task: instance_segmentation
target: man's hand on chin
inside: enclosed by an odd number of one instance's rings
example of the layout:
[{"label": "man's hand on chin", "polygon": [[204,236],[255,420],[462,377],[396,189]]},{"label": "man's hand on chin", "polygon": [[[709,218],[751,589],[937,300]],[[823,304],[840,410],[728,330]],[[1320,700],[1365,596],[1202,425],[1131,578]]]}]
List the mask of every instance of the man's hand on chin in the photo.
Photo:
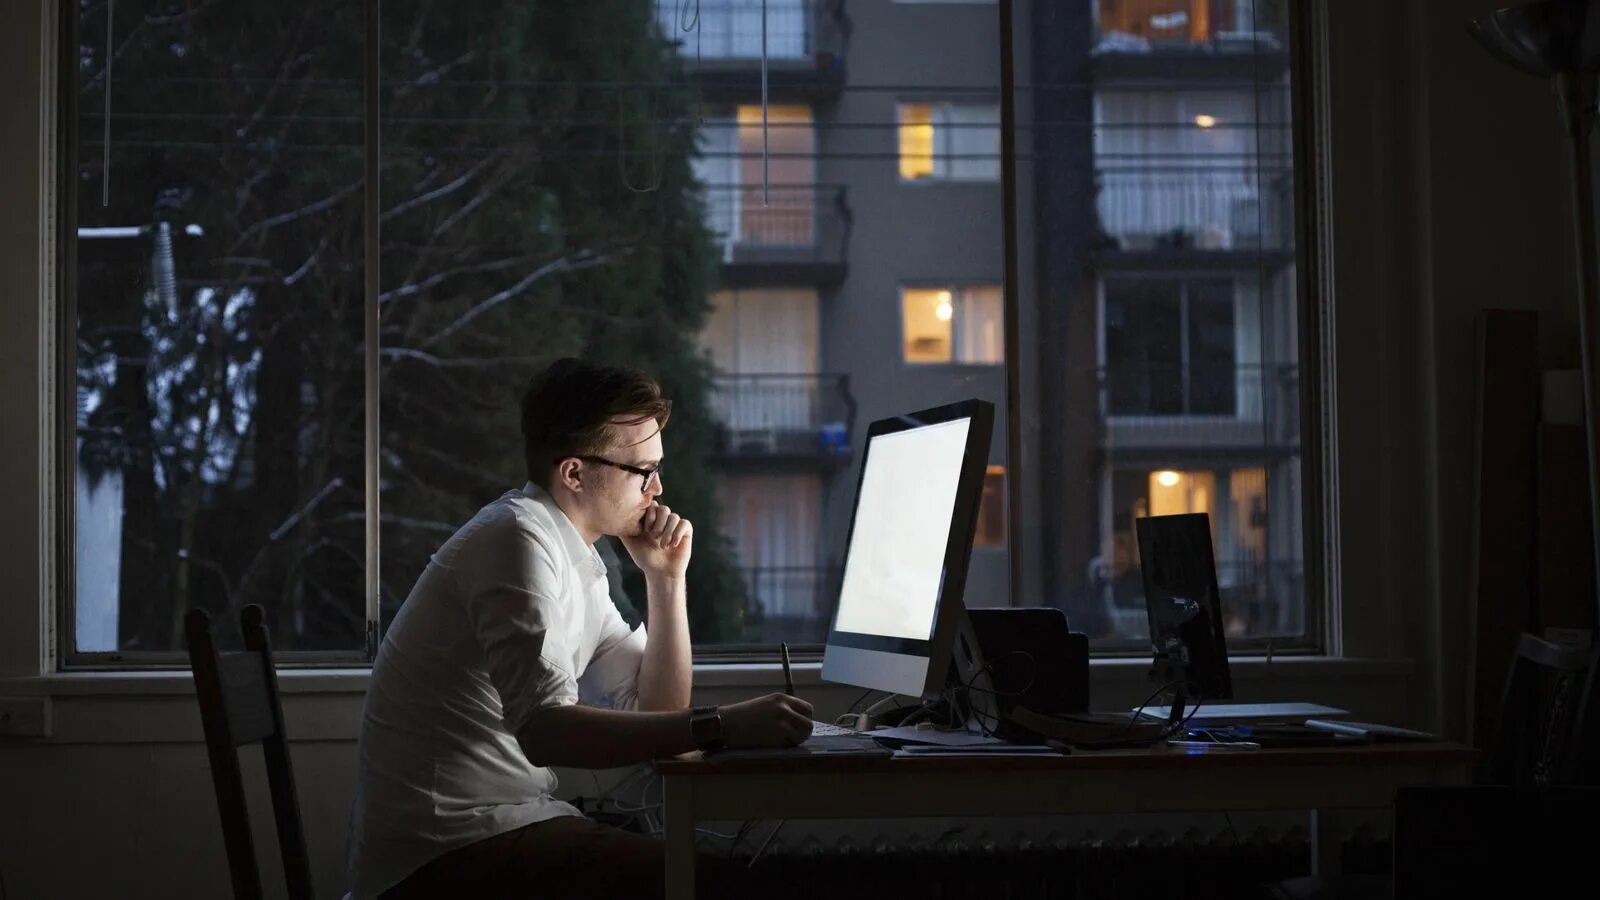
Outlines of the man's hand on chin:
[{"label": "man's hand on chin", "polygon": [[693,528],[691,523],[659,503],[654,503],[643,513],[637,533],[619,536],[634,561],[643,571],[648,579],[662,577],[680,579],[684,577],[692,551]]}]

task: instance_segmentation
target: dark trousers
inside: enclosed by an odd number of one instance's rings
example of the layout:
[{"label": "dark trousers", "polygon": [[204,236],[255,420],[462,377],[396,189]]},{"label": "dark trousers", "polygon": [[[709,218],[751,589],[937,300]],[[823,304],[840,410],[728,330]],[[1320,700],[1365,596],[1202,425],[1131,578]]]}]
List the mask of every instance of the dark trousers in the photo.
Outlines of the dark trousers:
[{"label": "dark trousers", "polygon": [[[664,843],[660,840],[615,828],[579,816],[559,816],[458,848],[432,861],[383,894],[381,900],[416,900],[441,897],[564,900],[568,898],[623,898],[647,900],[664,896]],[[703,853],[696,859],[697,893],[702,897],[739,897],[737,880],[745,867]]]}]

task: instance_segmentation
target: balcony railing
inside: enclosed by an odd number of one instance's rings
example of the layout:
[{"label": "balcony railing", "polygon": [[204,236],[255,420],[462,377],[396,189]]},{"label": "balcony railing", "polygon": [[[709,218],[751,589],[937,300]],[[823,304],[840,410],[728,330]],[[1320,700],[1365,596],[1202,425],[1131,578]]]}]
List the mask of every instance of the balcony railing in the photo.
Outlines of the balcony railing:
[{"label": "balcony railing", "polygon": [[1236,53],[1281,51],[1286,44],[1282,14],[1276,9],[1229,0],[1173,0],[1167,4],[1125,3],[1118,0],[1099,0],[1097,7],[1098,42],[1094,53],[1143,53],[1178,50]]},{"label": "balcony railing", "polygon": [[751,185],[709,185],[704,190],[709,226],[722,252],[723,262],[730,265],[749,264],[812,263],[839,264],[845,262],[852,218],[846,187],[838,185],[795,184],[772,184],[764,193],[761,184]]},{"label": "balcony railing", "polygon": [[812,566],[808,567],[761,567],[740,569],[740,574],[746,588],[746,623],[779,618],[819,620],[828,615],[837,589],[837,571],[828,568]]},{"label": "balcony railing", "polygon": [[[1303,635],[1306,624],[1303,562],[1292,560],[1218,560],[1216,570],[1225,630],[1229,639]],[[1138,569],[1134,568],[1118,578],[1098,581],[1091,589],[1102,597],[1107,618],[1104,636],[1127,640],[1148,640],[1149,632],[1142,578]]]},{"label": "balcony railing", "polygon": [[1102,368],[1099,373],[1101,413],[1106,425],[1104,436],[1107,446],[1131,448],[1234,447],[1291,446],[1299,444],[1298,369],[1292,364],[1239,365],[1218,370],[1205,370],[1194,367],[1129,364]]},{"label": "balcony railing", "polygon": [[844,458],[850,453],[850,425],[854,417],[854,401],[850,394],[848,376],[824,374],[739,374],[718,376],[711,399],[712,411],[723,427],[721,449],[725,454],[740,456],[780,456],[818,458]]},{"label": "balcony railing", "polygon": [[[657,4],[657,20],[666,39],[678,44],[680,54],[688,59],[714,64],[759,62],[763,51],[763,0],[670,0]],[[816,0],[766,0],[765,44],[768,63],[782,66],[789,63],[820,64],[839,55],[842,32],[826,5]]]},{"label": "balcony railing", "polygon": [[1161,168],[1117,165],[1098,170],[1098,210],[1102,229],[1124,250],[1186,249],[1248,251],[1290,249],[1293,235],[1293,188],[1289,171],[1281,168],[1259,169],[1253,166]]}]

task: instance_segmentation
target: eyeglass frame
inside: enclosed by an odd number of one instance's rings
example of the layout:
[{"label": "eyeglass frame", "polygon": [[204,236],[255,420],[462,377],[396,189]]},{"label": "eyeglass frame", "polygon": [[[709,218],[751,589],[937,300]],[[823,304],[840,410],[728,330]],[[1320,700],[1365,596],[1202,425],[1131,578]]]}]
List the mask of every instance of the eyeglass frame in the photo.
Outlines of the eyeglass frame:
[{"label": "eyeglass frame", "polygon": [[647,493],[653,477],[659,482],[662,463],[658,462],[655,466],[648,468],[640,467],[607,459],[599,456],[575,454],[556,458],[553,462],[558,465],[564,459],[573,458],[602,464],[623,470],[632,474],[642,476],[641,494]]}]

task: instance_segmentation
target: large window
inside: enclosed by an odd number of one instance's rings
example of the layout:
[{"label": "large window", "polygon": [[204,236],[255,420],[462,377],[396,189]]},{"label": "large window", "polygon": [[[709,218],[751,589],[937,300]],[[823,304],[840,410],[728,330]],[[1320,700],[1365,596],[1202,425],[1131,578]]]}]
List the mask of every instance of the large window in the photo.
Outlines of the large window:
[{"label": "large window", "polygon": [[[1143,636],[1132,520],[1169,510],[1211,513],[1236,639],[1303,643],[1318,614],[1301,581],[1297,335],[1288,62],[1280,4],[1086,1],[1015,5],[1016,270],[1006,270],[998,6],[984,3],[848,4],[805,0],[649,4],[383,1],[375,32],[354,0],[168,4],[70,5],[77,46],[61,95],[74,117],[63,154],[73,179],[63,344],[75,381],[61,412],[74,424],[66,659],[100,665],[178,660],[184,611],[265,605],[277,649],[305,661],[364,659],[436,548],[485,503],[526,481],[515,407],[529,376],[560,355],[628,362],[656,374],[674,401],[664,499],[700,526],[689,584],[691,632],[702,651],[820,643],[832,617],[866,425],[878,418],[977,396],[998,406],[968,600],[1057,605],[1103,649],[1138,650]],[[620,546],[613,598],[630,616],[645,613],[643,581]],[[369,118],[366,54],[376,34],[376,118]]]}]

